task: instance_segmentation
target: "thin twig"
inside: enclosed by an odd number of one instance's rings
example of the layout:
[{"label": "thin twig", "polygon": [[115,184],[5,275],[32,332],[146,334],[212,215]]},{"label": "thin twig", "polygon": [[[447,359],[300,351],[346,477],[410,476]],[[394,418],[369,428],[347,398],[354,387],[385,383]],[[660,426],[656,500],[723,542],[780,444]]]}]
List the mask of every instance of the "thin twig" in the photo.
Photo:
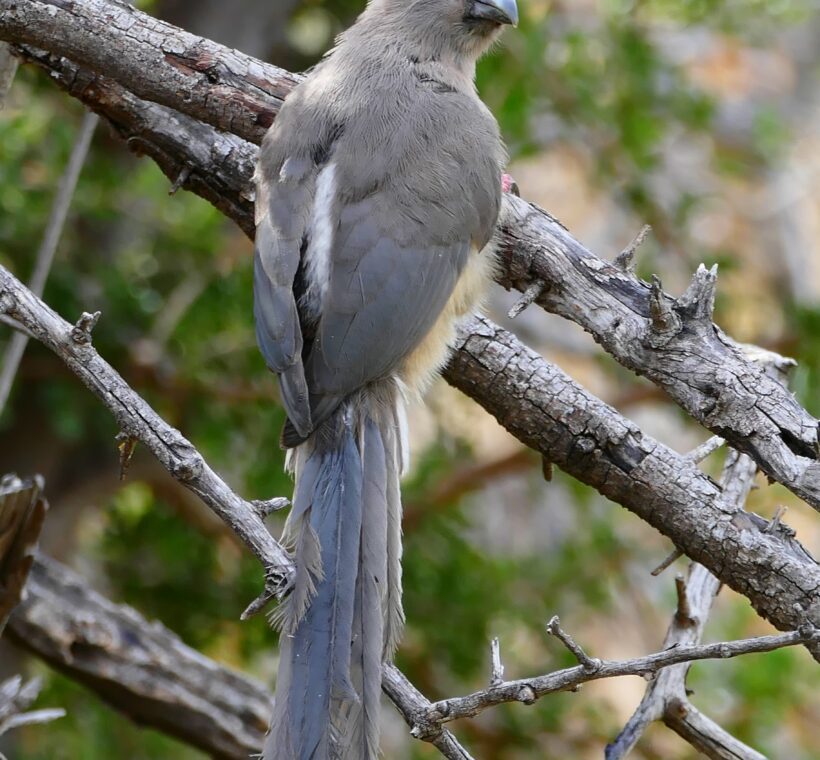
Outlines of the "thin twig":
[{"label": "thin twig", "polygon": [[614,265],[625,272],[634,272],[634,259],[637,249],[642,245],[652,228],[648,224],[643,226],[631,243],[614,259]]},{"label": "thin twig", "polygon": [[504,682],[496,686],[461,697],[450,698],[433,703],[425,718],[427,726],[440,725],[460,718],[473,717],[491,707],[508,702],[531,702],[548,694],[573,690],[582,684],[590,681],[629,675],[648,677],[670,666],[702,660],[731,658],[747,654],[765,652],[820,640],[820,630],[808,625],[798,630],[786,633],[704,645],[680,646],[638,658],[621,661],[598,660],[599,665],[594,671],[580,665],[535,677]]},{"label": "thin twig", "polygon": [[[69,158],[68,163],[58,186],[42,241],[36,257],[34,269],[29,284],[30,291],[41,297],[60,240],[79,176],[86,159],[93,135],[100,117],[95,114],[87,111],[84,117]],[[8,345],[0,372],[0,414],[4,409],[29,337],[23,333],[15,332]]]},{"label": "thin twig", "polygon": [[498,637],[494,637],[491,641],[491,671],[490,686],[496,686],[503,682],[504,678],[504,667],[501,659],[500,648],[500,642]]},{"label": "thin twig", "polygon": [[662,562],[651,571],[651,576],[658,576],[679,558],[684,556],[684,552],[676,547]]},{"label": "thin twig", "polygon": [[543,294],[547,286],[545,282],[540,280],[536,280],[529,285],[522,297],[508,310],[508,316],[511,320],[516,318]]},{"label": "thin twig", "polygon": [[553,616],[547,624],[547,631],[552,635],[558,638],[565,646],[576,658],[587,673],[595,673],[601,666],[601,660],[589,657],[580,646],[575,642],[573,638],[560,627],[560,620],[558,616]]}]

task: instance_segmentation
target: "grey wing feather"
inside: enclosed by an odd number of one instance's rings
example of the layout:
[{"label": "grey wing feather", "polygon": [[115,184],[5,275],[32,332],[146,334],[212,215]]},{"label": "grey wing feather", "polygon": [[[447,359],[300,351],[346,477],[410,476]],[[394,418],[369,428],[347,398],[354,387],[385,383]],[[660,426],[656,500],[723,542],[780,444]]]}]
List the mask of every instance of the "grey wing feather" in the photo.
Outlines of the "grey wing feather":
[{"label": "grey wing feather", "polygon": [[256,235],[254,259],[254,311],[257,341],[268,367],[278,375],[283,403],[294,427],[305,436],[311,428],[308,390],[301,356],[303,341],[293,287],[300,260],[302,242],[309,222],[315,178],[315,167],[306,159],[299,161],[288,159],[278,178],[272,181],[263,177],[259,179],[257,187]]},{"label": "grey wing feather", "polygon": [[[340,213],[329,285],[323,306],[317,338],[306,367],[311,393],[331,398],[349,393],[369,382],[390,375],[429,332],[450,296],[472,248],[469,239],[447,243],[430,242],[430,233],[419,224],[411,223],[417,234],[408,236],[406,217],[401,236],[382,220],[377,201],[372,197],[347,206]],[[320,401],[318,417],[326,415]]]}]

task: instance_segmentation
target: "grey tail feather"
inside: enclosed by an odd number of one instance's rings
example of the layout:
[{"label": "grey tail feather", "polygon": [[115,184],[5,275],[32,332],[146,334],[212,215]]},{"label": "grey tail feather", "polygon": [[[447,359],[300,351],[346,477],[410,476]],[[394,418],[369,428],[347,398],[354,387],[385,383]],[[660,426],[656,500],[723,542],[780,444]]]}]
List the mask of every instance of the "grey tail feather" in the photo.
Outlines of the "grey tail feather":
[{"label": "grey tail feather", "polygon": [[393,655],[403,621],[400,598],[401,512],[399,488],[402,436],[396,428],[400,396],[394,383],[384,380],[345,403],[309,440],[294,451],[295,493],[283,540],[296,554],[297,575],[288,597],[271,618],[280,628],[280,661],[273,718],[262,756],[263,760],[375,760],[378,756],[381,665]]}]

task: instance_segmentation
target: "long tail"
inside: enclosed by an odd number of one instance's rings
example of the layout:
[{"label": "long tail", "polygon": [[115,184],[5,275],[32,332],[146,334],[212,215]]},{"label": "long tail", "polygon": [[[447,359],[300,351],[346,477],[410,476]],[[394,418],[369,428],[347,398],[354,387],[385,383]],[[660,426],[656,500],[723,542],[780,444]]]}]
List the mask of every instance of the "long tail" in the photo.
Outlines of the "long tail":
[{"label": "long tail", "polygon": [[295,495],[283,538],[296,555],[297,575],[290,594],[271,617],[280,629],[280,662],[273,718],[262,756],[263,760],[374,760],[378,755],[381,665],[394,654],[404,622],[401,600],[401,508],[399,480],[405,457],[403,402],[396,384],[387,381],[362,392],[346,404],[307,441],[294,451]]}]

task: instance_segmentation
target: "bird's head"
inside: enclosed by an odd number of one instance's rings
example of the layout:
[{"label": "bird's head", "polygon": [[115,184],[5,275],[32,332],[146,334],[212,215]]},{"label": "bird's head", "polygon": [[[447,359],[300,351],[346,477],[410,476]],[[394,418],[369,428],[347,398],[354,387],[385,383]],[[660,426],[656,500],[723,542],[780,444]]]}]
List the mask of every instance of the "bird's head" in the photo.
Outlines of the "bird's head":
[{"label": "bird's head", "polygon": [[455,53],[477,58],[488,49],[507,25],[515,26],[518,22],[517,0],[371,0],[370,8],[378,12],[385,11],[385,21],[389,16],[390,22],[398,24],[403,32],[423,40],[432,47],[437,47],[443,50],[452,49]]}]

